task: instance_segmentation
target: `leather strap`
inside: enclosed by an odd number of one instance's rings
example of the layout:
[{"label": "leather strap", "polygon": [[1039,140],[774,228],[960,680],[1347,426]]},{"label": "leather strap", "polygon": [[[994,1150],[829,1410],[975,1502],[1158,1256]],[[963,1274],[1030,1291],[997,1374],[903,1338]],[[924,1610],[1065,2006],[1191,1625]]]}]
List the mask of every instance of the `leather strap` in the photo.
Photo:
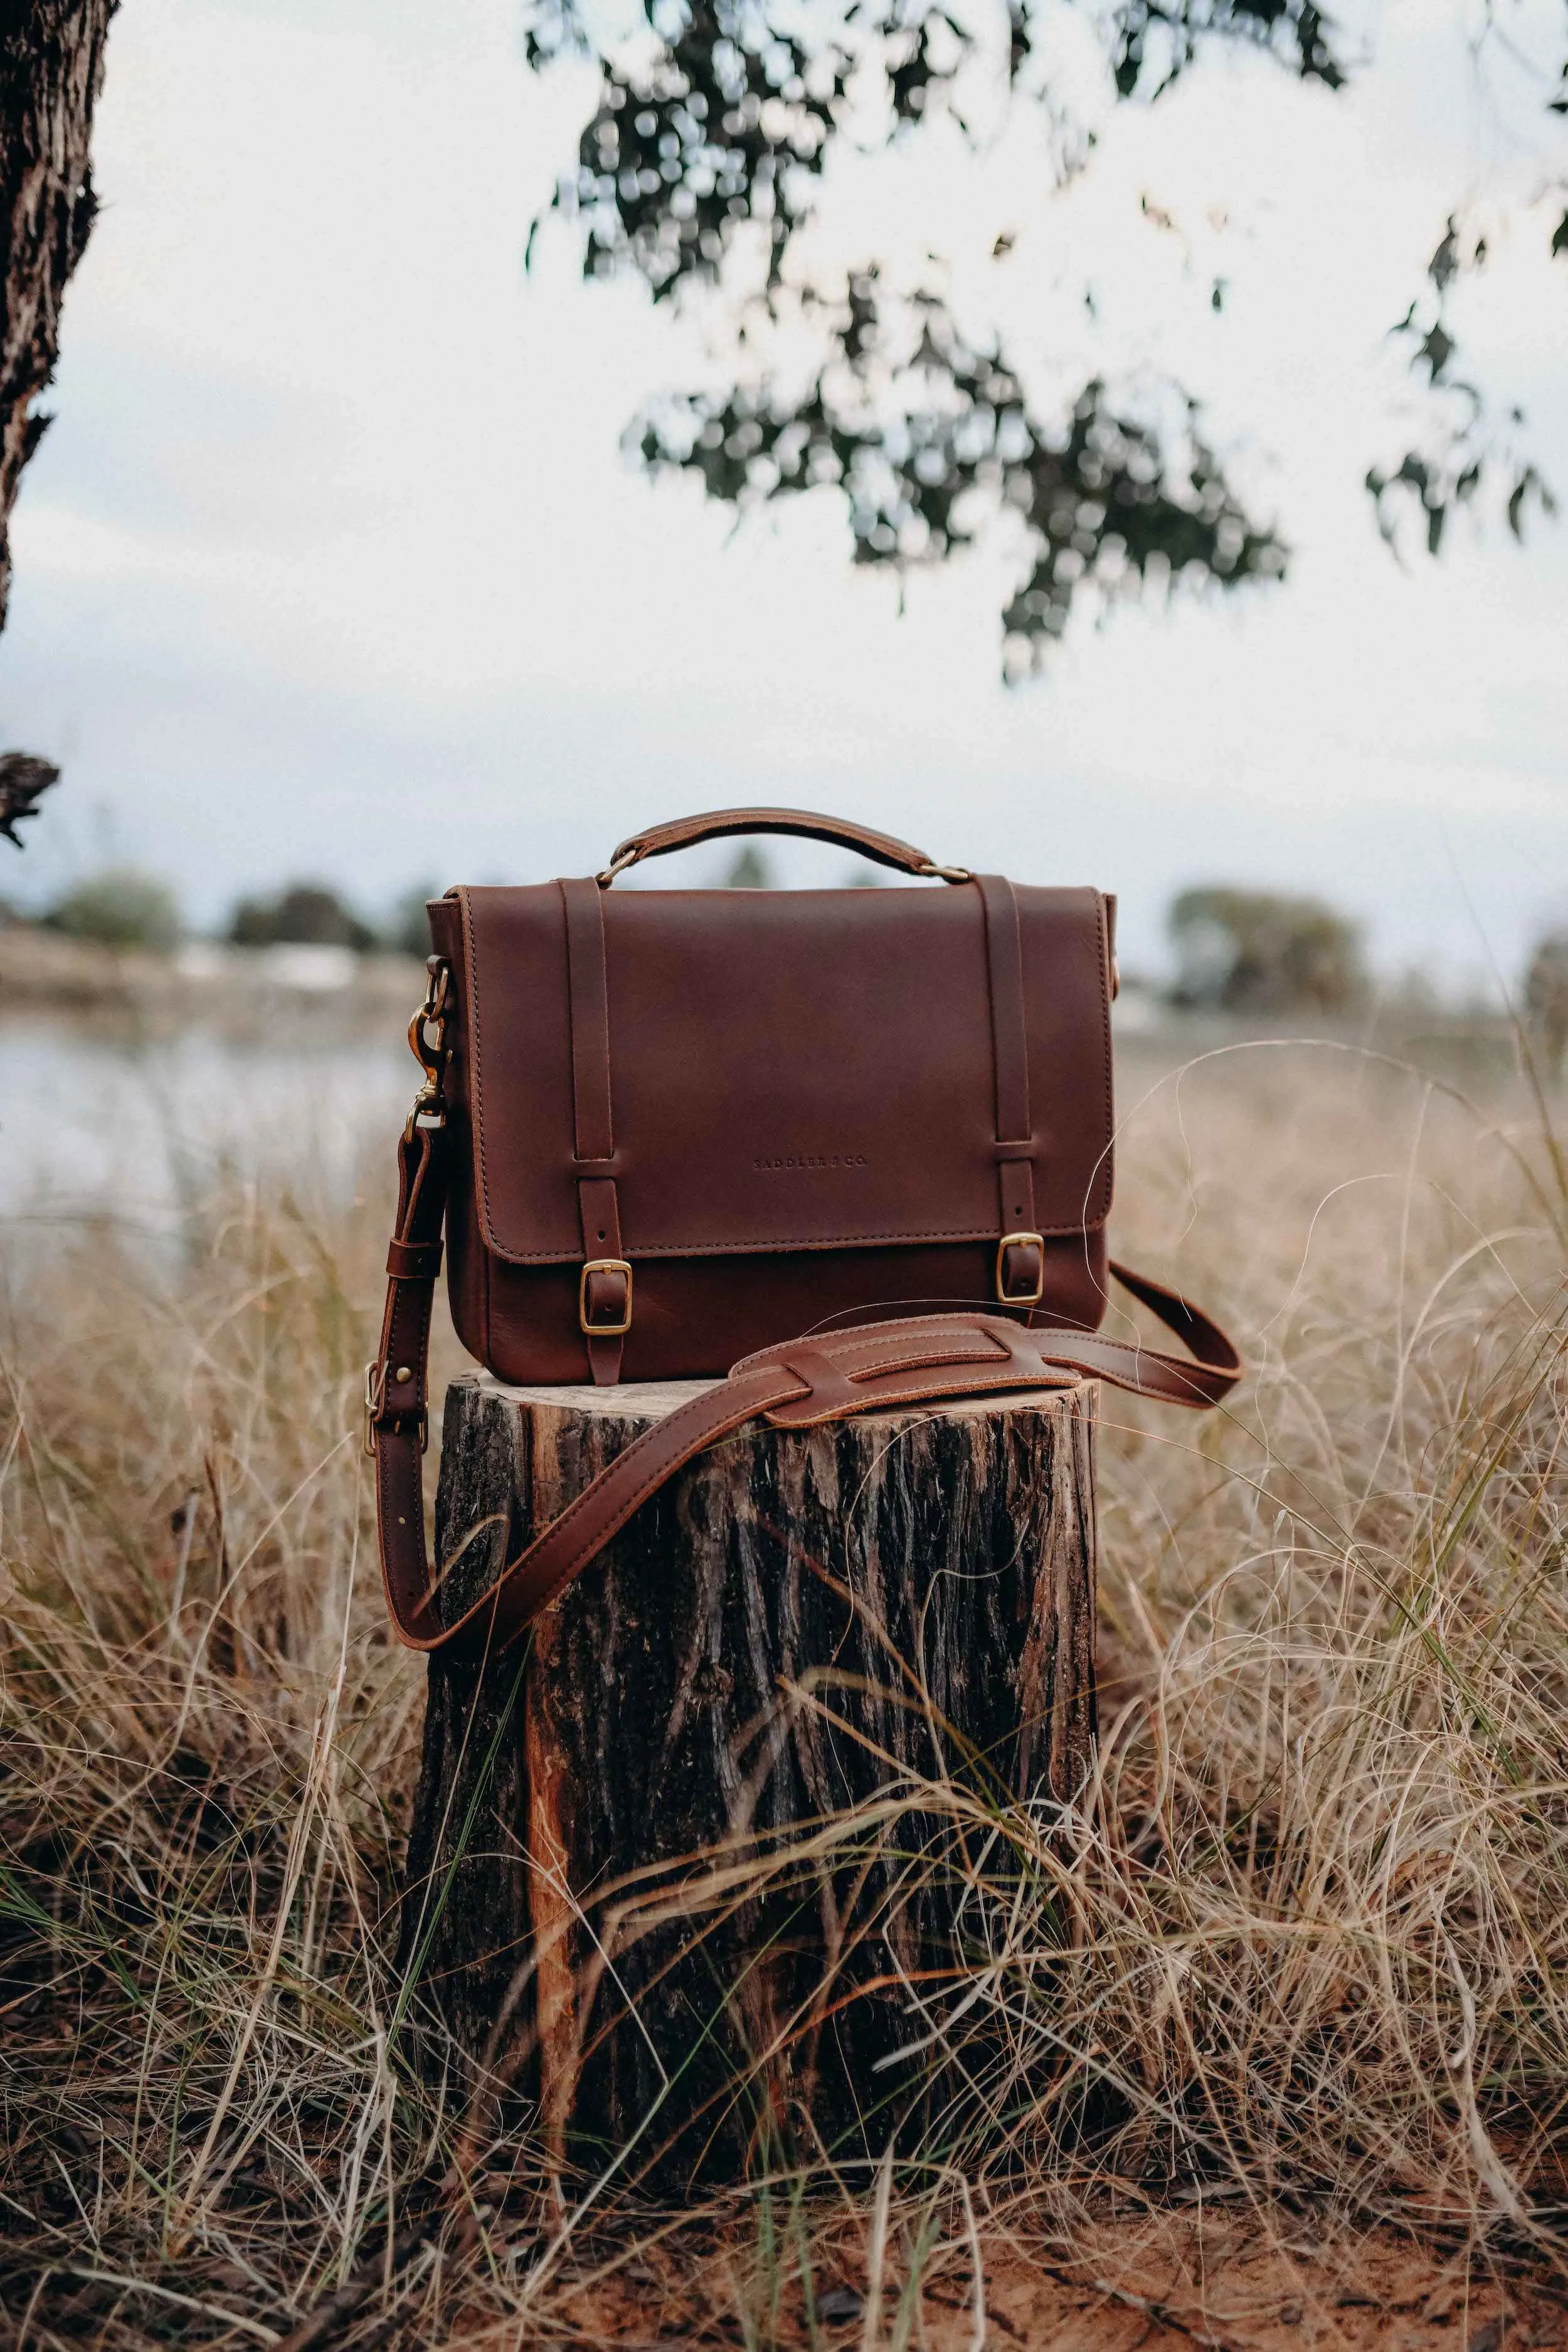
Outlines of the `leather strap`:
[{"label": "leather strap", "polygon": [[[1010,881],[1000,876],[976,875],[984,916],[994,1074],[999,1223],[997,1238],[1037,1230],[1032,1159],[1035,1151],[1029,1101],[1026,1024],[1021,938],[1016,895]],[[998,1267],[1005,1286],[1026,1296],[1044,1279],[1043,1255],[1039,1250],[1016,1247],[1003,1254],[1010,1263]]]},{"label": "leather strap", "polygon": [[[602,902],[598,885],[590,877],[560,880],[565,922],[574,1116],[574,1149],[584,1262],[623,1259],[616,1182],[611,1171],[615,1160],[607,977]],[[613,1385],[619,1380],[625,1334],[617,1328],[596,1334],[595,1320],[615,1327],[625,1323],[631,1305],[627,1277],[606,1267],[584,1275],[581,1297],[589,1365],[595,1384]]]},{"label": "leather strap", "polygon": [[563,902],[569,991],[574,1121],[574,1147],[577,1162],[611,1160],[614,1156],[607,979],[602,906],[598,887],[591,878],[564,878],[557,884]]},{"label": "leather strap", "polygon": [[940,866],[923,852],[897,838],[836,817],[787,808],[751,807],[710,812],[650,827],[621,842],[598,882],[606,886],[617,873],[647,857],[667,854],[706,839],[752,833],[794,835],[840,845],[876,863],[921,877],[936,877],[961,883],[972,878],[966,869]]},{"label": "leather strap", "polygon": [[411,1115],[398,1148],[399,1189],[394,1246],[389,1252],[388,1286],[378,1354],[365,1376],[366,1446],[375,1462],[379,1549],[388,1605],[395,1625],[434,1623],[424,1527],[422,1462],[427,1428],[426,1388],[429,1327],[436,1274],[402,1272],[398,1262],[417,1264],[423,1252],[439,1244],[448,1182],[449,1134],[442,1112]]},{"label": "leather strap", "polygon": [[379,1548],[388,1607],[399,1639],[416,1650],[494,1651],[516,1638],[666,1481],[704,1447],[763,1413],[777,1426],[804,1426],[875,1407],[1023,1388],[1062,1387],[1085,1375],[1165,1402],[1199,1408],[1219,1404],[1241,1375],[1241,1361],[1225,1332],[1177,1294],[1112,1262],[1115,1277],[1184,1340],[1193,1361],[1079,1330],[1031,1330],[1004,1316],[948,1314],[884,1322],[784,1343],[742,1360],[727,1377],[640,1434],[505,1568],[490,1591],[449,1627],[440,1621],[425,1536],[421,1472],[426,1422],[427,1349],[435,1277],[427,1253],[439,1239],[449,1171],[447,1128],[438,1108],[411,1119],[399,1147],[399,1205],[380,1354],[366,1377],[366,1442],[375,1459]]}]

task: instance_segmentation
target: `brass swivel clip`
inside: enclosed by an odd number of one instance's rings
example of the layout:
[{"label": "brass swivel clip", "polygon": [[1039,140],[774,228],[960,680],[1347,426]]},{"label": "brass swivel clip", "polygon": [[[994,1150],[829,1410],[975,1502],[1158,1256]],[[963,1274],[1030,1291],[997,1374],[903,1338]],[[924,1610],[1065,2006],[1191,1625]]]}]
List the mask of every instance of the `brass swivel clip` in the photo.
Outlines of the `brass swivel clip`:
[{"label": "brass swivel clip", "polygon": [[411,1135],[416,1123],[440,1124],[444,1118],[443,1087],[448,1051],[446,1040],[447,1013],[450,998],[450,968],[442,957],[432,955],[427,961],[427,982],[425,999],[409,1024],[408,1035],[410,1048],[424,1072],[424,1081],[410,1110],[405,1135]]}]

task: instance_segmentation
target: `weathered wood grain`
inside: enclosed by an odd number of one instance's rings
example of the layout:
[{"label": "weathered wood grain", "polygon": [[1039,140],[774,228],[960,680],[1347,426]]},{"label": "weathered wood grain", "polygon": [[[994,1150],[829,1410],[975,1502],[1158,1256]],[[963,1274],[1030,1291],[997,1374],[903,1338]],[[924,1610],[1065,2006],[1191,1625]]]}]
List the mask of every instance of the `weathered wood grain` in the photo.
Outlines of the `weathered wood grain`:
[{"label": "weathered wood grain", "polygon": [[[863,2146],[931,2085],[931,2062],[881,2063],[924,2031],[917,2001],[936,1998],[976,1919],[967,1885],[999,1799],[1077,1792],[1093,1757],[1095,1561],[1092,1385],[1060,1391],[874,1415],[803,1432],[748,1430],[713,1448],[668,1485],[538,1622],[531,1642],[485,1668],[433,1659],[404,1927],[404,1953],[479,2074],[518,2096],[556,2161],[595,2165],[635,2138],[637,2158],[733,2169],[782,2137]],[[448,1390],[436,1530],[455,1612],[653,1416],[693,1393],[689,1385],[517,1391],[472,1375]]]}]

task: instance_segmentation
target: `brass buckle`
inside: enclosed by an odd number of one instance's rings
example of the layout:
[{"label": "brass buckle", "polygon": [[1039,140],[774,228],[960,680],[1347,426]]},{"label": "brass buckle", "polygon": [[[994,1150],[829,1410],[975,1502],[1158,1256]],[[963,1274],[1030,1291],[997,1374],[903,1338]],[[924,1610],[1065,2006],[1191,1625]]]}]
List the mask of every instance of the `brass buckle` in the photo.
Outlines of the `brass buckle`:
[{"label": "brass buckle", "polygon": [[[1011,1306],[1034,1307],[1041,1301],[1044,1288],[1044,1236],[1038,1232],[1015,1232],[1003,1236],[997,1246],[994,1284],[998,1302]],[[1033,1289],[1026,1293],[1009,1292],[1005,1284],[1005,1252],[1014,1246],[1033,1246],[1037,1252],[1038,1274]]]},{"label": "brass buckle", "polygon": [[[586,1261],[581,1270],[579,1285],[579,1318],[581,1329],[588,1338],[623,1336],[632,1328],[633,1269],[630,1263],[621,1258],[599,1258]],[[626,1283],[626,1303],[623,1319],[614,1324],[589,1320],[587,1307],[587,1286],[590,1276],[600,1271],[619,1273],[624,1276]]]}]

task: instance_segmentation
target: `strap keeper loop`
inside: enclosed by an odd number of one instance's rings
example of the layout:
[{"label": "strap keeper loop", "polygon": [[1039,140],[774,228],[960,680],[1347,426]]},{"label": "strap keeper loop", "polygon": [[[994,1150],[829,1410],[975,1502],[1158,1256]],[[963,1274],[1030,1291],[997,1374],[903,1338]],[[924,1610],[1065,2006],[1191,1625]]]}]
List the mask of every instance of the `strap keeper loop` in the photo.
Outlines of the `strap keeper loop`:
[{"label": "strap keeper loop", "polygon": [[394,1279],[434,1282],[439,1275],[443,1255],[443,1244],[440,1239],[426,1243],[408,1243],[394,1238],[389,1244],[385,1271]]}]

